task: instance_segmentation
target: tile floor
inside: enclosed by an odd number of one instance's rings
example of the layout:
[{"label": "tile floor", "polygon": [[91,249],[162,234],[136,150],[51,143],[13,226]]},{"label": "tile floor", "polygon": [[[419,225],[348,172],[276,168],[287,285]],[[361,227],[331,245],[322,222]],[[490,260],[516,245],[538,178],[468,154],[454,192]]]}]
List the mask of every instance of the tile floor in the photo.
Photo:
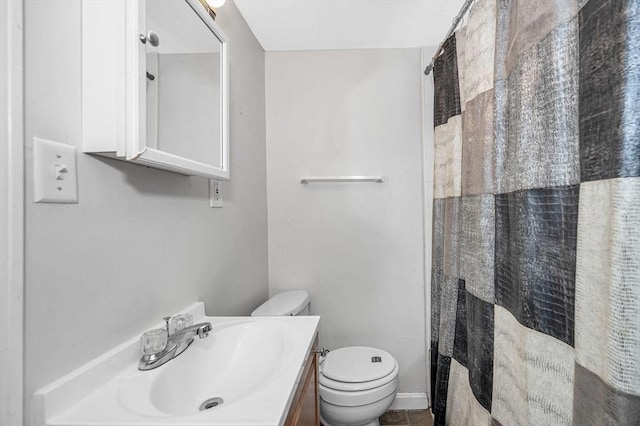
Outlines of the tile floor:
[{"label": "tile floor", "polygon": [[429,410],[410,410],[406,411],[389,411],[382,415],[379,420],[381,426],[433,426],[433,419]]}]

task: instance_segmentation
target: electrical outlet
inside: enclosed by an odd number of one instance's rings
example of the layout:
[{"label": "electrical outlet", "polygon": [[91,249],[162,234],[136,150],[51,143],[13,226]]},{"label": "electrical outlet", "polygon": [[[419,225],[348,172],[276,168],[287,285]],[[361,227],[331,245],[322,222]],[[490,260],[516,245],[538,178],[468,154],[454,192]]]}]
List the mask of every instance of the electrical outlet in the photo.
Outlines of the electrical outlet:
[{"label": "electrical outlet", "polygon": [[34,138],[33,153],[34,199],[35,203],[78,203],[76,163],[76,147],[66,144],[38,138]]},{"label": "electrical outlet", "polygon": [[221,186],[221,181],[209,180],[210,200],[210,208],[222,208],[223,206]]}]

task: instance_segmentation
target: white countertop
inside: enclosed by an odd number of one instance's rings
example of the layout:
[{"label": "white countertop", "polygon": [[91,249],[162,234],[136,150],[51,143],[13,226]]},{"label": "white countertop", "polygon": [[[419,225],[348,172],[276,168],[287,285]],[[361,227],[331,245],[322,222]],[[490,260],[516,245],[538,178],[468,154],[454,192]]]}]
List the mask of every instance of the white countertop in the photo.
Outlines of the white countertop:
[{"label": "white countertop", "polygon": [[[150,371],[139,371],[137,367],[140,356],[138,335],[38,391],[33,396],[33,424],[62,426],[121,425],[183,425],[272,426],[283,425],[308,355],[316,338],[320,316],[284,317],[205,317],[203,303],[196,303],[181,312],[193,314],[194,323],[209,321],[213,328],[208,338],[201,340],[197,339],[186,351],[166,364]],[[215,361],[205,367],[208,373],[200,374],[201,365],[211,351],[219,350],[222,343],[224,332],[233,326],[251,330],[251,335],[234,342],[233,348],[225,348],[225,352],[239,359],[219,372],[233,389],[216,384],[217,374]],[[206,411],[181,412],[158,408],[158,396],[148,391],[162,385],[170,405],[177,405],[183,399],[196,395],[203,390],[225,399],[223,404]],[[257,380],[260,375],[258,385],[243,388],[243,381]],[[262,368],[264,362],[278,363],[276,369]],[[167,377],[178,379],[174,385]],[[196,406],[202,401],[193,401]]]}]

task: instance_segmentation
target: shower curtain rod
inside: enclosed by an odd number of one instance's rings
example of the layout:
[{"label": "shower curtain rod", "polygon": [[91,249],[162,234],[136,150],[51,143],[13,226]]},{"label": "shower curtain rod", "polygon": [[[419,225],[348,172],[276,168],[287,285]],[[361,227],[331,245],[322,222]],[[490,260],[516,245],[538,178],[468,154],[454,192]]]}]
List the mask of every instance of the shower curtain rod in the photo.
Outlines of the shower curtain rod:
[{"label": "shower curtain rod", "polygon": [[444,39],[440,44],[431,61],[427,66],[424,72],[425,75],[429,75],[433,68],[436,59],[442,51],[444,44],[455,31],[455,30],[474,0],[466,0],[461,9],[458,15],[454,18],[452,25]]}]

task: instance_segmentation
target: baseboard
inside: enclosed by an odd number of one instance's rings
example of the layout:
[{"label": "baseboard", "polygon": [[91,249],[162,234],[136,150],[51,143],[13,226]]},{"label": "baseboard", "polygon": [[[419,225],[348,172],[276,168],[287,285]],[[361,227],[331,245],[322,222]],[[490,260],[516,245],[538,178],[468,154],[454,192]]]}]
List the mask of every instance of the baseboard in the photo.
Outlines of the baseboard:
[{"label": "baseboard", "polygon": [[416,410],[425,409],[429,408],[428,403],[427,397],[426,393],[398,393],[396,397],[389,410]]}]

